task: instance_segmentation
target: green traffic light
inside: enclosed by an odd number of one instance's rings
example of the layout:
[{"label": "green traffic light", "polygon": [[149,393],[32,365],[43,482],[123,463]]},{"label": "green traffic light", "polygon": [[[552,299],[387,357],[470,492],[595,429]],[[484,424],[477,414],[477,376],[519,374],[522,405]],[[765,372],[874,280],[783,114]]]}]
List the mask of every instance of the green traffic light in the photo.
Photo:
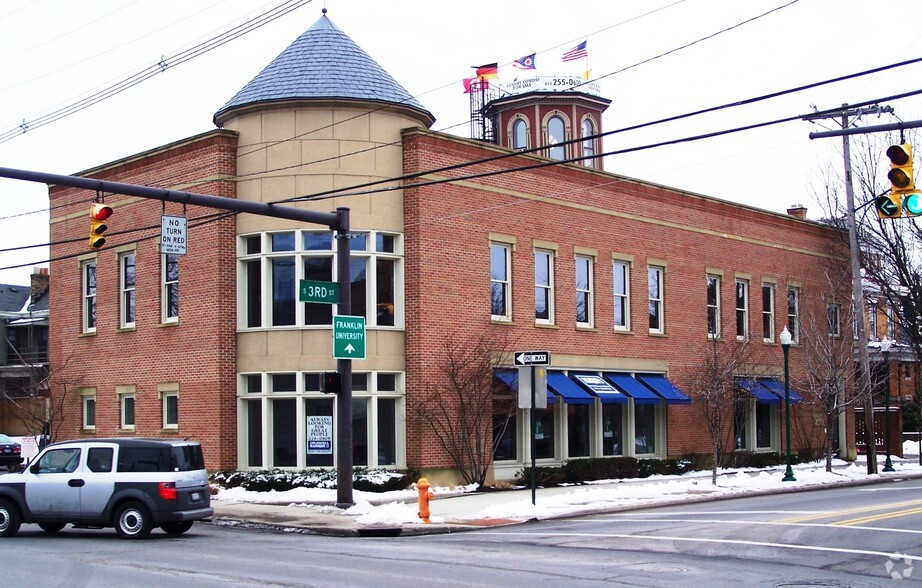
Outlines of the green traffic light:
[{"label": "green traffic light", "polygon": [[918,193],[913,193],[911,194],[907,194],[904,199],[904,207],[907,213],[911,215],[922,215],[922,194]]}]

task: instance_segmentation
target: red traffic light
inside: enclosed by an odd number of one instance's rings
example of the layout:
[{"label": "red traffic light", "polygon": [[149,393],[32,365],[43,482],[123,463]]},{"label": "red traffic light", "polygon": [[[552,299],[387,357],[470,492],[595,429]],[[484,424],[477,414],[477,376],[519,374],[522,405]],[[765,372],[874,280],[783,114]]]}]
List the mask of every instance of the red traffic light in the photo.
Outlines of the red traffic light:
[{"label": "red traffic light", "polygon": [[104,204],[94,203],[91,209],[91,221],[89,235],[89,247],[92,249],[99,249],[106,243],[106,239],[102,236],[108,227],[105,221],[114,213],[112,208]]},{"label": "red traffic light", "polygon": [[112,208],[104,204],[93,204],[91,211],[91,219],[98,221],[102,221],[107,219],[111,216],[113,212]]}]

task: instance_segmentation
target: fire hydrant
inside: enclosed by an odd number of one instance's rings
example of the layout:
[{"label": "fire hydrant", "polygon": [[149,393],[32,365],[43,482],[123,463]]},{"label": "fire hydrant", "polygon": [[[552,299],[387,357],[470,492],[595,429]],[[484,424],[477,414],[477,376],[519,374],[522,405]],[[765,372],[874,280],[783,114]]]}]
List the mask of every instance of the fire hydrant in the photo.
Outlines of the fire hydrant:
[{"label": "fire hydrant", "polygon": [[430,510],[429,503],[434,495],[431,489],[431,485],[426,478],[421,478],[417,483],[417,488],[419,496],[418,501],[419,510],[418,515],[425,523],[430,524]]}]

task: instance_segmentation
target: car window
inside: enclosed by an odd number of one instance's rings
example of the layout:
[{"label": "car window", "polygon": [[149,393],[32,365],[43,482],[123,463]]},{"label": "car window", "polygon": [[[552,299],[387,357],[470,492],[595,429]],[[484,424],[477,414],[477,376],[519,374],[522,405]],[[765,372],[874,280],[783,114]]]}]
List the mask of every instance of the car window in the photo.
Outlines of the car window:
[{"label": "car window", "polygon": [[48,451],[40,458],[37,464],[38,468],[38,473],[72,473],[78,468],[81,451],[79,448],[63,448]]},{"label": "car window", "polygon": [[90,471],[99,473],[112,471],[113,455],[113,448],[102,448],[96,447],[88,449],[87,466]]}]

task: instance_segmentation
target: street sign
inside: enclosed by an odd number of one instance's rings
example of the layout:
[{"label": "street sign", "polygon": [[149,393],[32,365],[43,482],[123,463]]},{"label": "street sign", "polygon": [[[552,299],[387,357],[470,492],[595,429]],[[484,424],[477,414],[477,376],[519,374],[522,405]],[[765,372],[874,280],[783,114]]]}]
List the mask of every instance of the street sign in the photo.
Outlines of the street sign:
[{"label": "street sign", "polygon": [[338,302],[339,292],[339,287],[337,283],[333,282],[320,282],[316,281],[300,280],[299,285],[299,301],[303,302],[326,303],[333,304]]},{"label": "street sign", "polygon": [[524,409],[532,408],[532,387],[534,387],[534,396],[535,408],[542,409],[547,408],[547,370],[542,367],[529,367],[518,367],[518,407]]},{"label": "street sign", "polygon": [[161,220],[161,235],[160,250],[161,254],[185,255],[187,253],[186,248],[186,231],[187,219],[184,217],[162,215]]},{"label": "street sign", "polygon": [[546,366],[550,364],[550,353],[547,351],[523,351],[523,352],[514,352],[514,366],[522,366],[541,365]]},{"label": "street sign", "polygon": [[337,315],[333,317],[334,359],[366,359],[366,328],[365,317]]}]

